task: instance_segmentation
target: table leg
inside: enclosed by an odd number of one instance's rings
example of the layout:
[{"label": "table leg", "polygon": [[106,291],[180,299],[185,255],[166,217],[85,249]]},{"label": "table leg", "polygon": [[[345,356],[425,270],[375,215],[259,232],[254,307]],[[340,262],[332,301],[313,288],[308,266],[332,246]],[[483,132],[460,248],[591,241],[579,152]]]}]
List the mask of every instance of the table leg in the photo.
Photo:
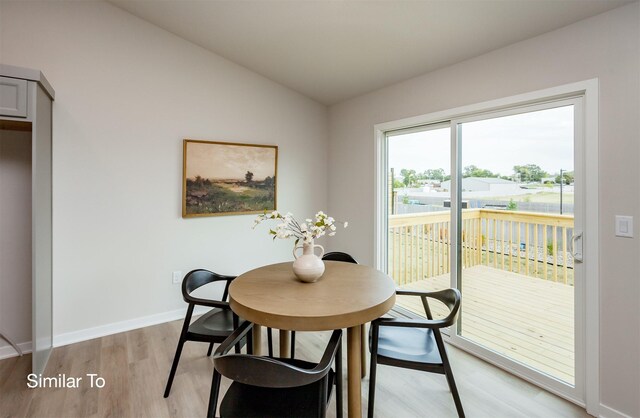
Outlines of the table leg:
[{"label": "table leg", "polygon": [[347,340],[348,386],[348,414],[349,418],[362,417],[361,398],[361,341],[361,326],[358,325],[347,329]]},{"label": "table leg", "polygon": [[367,349],[368,345],[367,341],[366,324],[362,324],[361,327],[361,378],[365,379],[367,372],[366,366],[367,360]]},{"label": "table leg", "polygon": [[290,347],[290,331],[286,330],[279,330],[279,340],[280,358],[291,358]]},{"label": "table leg", "polygon": [[253,355],[259,356],[263,354],[261,352],[262,342],[262,329],[261,325],[257,324],[254,323],[252,328],[253,348]]}]

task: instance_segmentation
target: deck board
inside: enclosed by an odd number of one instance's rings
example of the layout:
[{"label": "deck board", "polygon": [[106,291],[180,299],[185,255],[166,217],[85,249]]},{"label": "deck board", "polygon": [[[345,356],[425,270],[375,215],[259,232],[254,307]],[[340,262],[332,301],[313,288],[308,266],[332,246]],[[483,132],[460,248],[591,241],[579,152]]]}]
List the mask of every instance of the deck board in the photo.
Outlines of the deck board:
[{"label": "deck board", "polygon": [[[487,266],[477,265],[463,269],[462,294],[462,335],[467,338],[501,354],[505,355],[573,385],[574,381],[574,288],[565,284],[533,278],[516,273],[502,270]],[[436,290],[450,287],[449,273],[402,286],[403,289],[424,290]],[[424,311],[419,298],[398,297],[398,305],[424,316]],[[442,316],[446,311],[443,305],[433,304],[432,309],[435,316]]]}]

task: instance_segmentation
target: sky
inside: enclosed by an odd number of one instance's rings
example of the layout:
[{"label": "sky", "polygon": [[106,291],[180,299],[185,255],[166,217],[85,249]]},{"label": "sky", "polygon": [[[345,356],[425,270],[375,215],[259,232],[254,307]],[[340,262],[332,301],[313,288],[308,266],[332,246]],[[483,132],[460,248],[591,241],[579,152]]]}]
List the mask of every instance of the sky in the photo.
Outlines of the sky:
[{"label": "sky", "polygon": [[[462,125],[461,143],[462,147],[462,167],[473,165],[503,175],[512,175],[514,165],[536,164],[550,174],[559,173],[560,168],[566,171],[573,171],[573,105],[533,112],[466,123]],[[450,174],[450,137],[449,128],[438,129],[394,136],[389,138],[389,168],[395,168],[397,177],[402,168],[415,169],[418,173],[428,169],[444,168],[446,174]]]},{"label": "sky", "polygon": [[187,178],[195,178],[197,174],[204,178],[215,179],[245,179],[245,175],[249,170],[254,174],[253,181],[262,181],[268,176],[274,177],[275,173],[275,160],[276,152],[274,147],[267,147],[218,144],[191,142],[187,142],[186,158],[187,162],[186,174]]}]

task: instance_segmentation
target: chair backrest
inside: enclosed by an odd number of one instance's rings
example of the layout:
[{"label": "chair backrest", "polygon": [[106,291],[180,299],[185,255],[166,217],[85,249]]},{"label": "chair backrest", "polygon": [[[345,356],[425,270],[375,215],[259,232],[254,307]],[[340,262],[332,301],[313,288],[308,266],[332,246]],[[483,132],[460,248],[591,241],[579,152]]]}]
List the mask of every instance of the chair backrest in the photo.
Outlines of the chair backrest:
[{"label": "chair backrest", "polygon": [[454,323],[460,307],[461,299],[460,290],[453,288],[432,292],[428,292],[428,296],[422,296],[423,305],[425,309],[428,319],[433,320],[426,298],[432,298],[438,300],[447,306],[450,312],[447,316],[440,321],[442,322],[441,326],[449,326]]},{"label": "chair backrest", "polygon": [[228,288],[231,282],[236,277],[232,276],[225,276],[203,269],[197,269],[189,272],[184,278],[182,284],[182,291],[183,297],[186,302],[191,302],[189,296],[191,292],[207,284],[219,281],[226,281],[221,301],[226,301],[228,294]]},{"label": "chair backrest", "polygon": [[322,260],[331,261],[336,261],[347,262],[351,263],[358,264],[356,260],[350,255],[346,253],[342,252],[330,252],[323,255]]},{"label": "chair backrest", "polygon": [[305,369],[273,358],[241,354],[225,354],[242,339],[252,327],[251,323],[245,322],[220,345],[214,354],[214,367],[222,375],[237,382],[254,386],[273,388],[300,387],[318,381],[327,375],[341,343],[342,330],[333,331],[331,338],[319,363],[312,369]]}]

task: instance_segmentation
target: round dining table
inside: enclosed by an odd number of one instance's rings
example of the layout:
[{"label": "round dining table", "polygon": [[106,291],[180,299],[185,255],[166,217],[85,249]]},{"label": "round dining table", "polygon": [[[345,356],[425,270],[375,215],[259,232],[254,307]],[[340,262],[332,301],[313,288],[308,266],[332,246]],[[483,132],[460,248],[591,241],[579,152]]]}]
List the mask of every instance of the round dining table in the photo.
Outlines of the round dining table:
[{"label": "round dining table", "polygon": [[254,354],[261,355],[262,326],[280,329],[280,357],[289,357],[289,331],[323,331],[347,328],[347,365],[348,417],[362,417],[361,377],[363,370],[363,325],[387,313],[395,305],[395,285],[391,278],[379,270],[363,265],[333,261],[325,261],[325,272],[319,280],[313,283],[305,283],[296,278],[292,269],[292,262],[269,265],[252,270],[237,277],[229,287],[230,308],[238,315],[254,324],[252,333]]}]

